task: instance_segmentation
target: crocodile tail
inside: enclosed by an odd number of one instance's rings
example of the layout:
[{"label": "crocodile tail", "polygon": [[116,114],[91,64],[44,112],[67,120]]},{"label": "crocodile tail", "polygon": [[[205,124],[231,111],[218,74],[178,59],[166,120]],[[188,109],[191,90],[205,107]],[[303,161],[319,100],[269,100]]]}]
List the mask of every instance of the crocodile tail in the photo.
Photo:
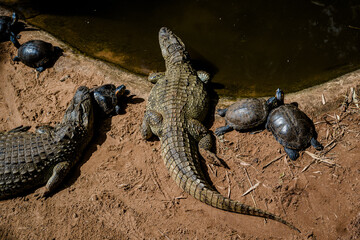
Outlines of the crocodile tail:
[{"label": "crocodile tail", "polygon": [[186,135],[179,131],[174,134],[169,134],[171,135],[162,139],[162,152],[165,164],[168,169],[171,176],[175,181],[179,187],[183,189],[187,193],[202,202],[219,209],[236,213],[261,217],[271,219],[280,222],[297,231],[300,232],[296,227],[279,217],[271,213],[243,204],[238,201],[233,200],[222,195],[208,184],[205,180],[205,178],[201,172],[197,153],[194,144],[190,144],[189,140]]},{"label": "crocodile tail", "polygon": [[249,206],[239,202],[240,201],[233,200],[222,195],[216,191],[208,188],[205,188],[199,191],[200,193],[197,199],[207,204],[219,209],[227,211],[241,214],[261,217],[271,219],[279,222],[284,224],[294,230],[300,232],[300,230],[290,223],[286,221],[280,217],[268,212],[264,211],[260,209]]}]

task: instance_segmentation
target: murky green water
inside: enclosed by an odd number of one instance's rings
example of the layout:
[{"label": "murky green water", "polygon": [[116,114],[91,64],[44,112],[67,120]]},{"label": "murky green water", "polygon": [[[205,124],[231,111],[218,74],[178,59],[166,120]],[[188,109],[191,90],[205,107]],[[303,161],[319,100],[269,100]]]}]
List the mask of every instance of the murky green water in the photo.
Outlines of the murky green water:
[{"label": "murky green water", "polygon": [[232,97],[272,95],[278,87],[291,92],[324,82],[349,71],[359,68],[360,64],[360,1],[313,0],[291,1],[287,0],[267,1],[256,0],[248,1],[225,0],[221,1],[212,0],[154,1],[125,0],[79,1],[9,0],[0,0],[0,2],[11,5],[22,12],[30,23],[42,28],[81,51],[93,56],[118,64],[127,69],[142,74],[147,74],[151,71],[164,71],[164,66],[157,40],[157,34],[160,27],[167,26],[183,39],[197,68],[208,70],[214,75],[212,81],[223,87],[216,90],[220,95]]}]

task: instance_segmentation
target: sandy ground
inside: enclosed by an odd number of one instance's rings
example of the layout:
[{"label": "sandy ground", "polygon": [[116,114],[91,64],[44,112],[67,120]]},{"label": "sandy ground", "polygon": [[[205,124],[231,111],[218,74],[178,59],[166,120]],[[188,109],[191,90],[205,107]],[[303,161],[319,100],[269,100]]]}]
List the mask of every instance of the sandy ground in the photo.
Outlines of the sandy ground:
[{"label": "sandy ground", "polygon": [[[300,234],[277,222],[254,217],[235,214],[215,209],[197,201],[181,190],[169,176],[160,156],[160,142],[156,140],[148,142],[141,139],[139,130],[151,85],[142,77],[125,72],[107,64],[78,55],[66,46],[42,31],[22,32],[20,42],[32,39],[43,39],[63,48],[65,52],[51,68],[46,70],[37,77],[34,70],[20,63],[15,64],[10,60],[17,52],[9,42],[0,43],[0,131],[10,129],[20,125],[29,125],[33,127],[43,124],[56,124],[61,118],[68,103],[79,86],[84,85],[91,87],[106,83],[125,84],[131,93],[127,99],[123,113],[108,120],[99,128],[81,160],[58,191],[47,199],[37,200],[33,194],[0,202],[0,239],[356,239],[360,238],[360,166],[360,113],[355,104],[351,102],[346,111],[340,106],[353,86],[360,96],[360,71],[349,74],[322,85],[286,96],[286,102],[297,101],[299,105],[315,122],[320,141],[325,147],[325,151],[317,152],[311,147],[307,149],[310,154],[303,152],[298,160],[293,162],[283,155],[283,149],[267,130],[257,134],[231,132],[220,138],[216,138],[216,154],[226,162],[230,169],[207,164],[206,174],[220,192],[244,203],[278,214],[295,225],[301,230]],[[224,118],[209,116],[208,125],[212,131],[224,124]],[[259,183],[255,191],[243,197],[242,194],[250,188],[250,180],[253,185]],[[230,104],[221,99],[217,107]],[[321,102],[324,94],[325,104]],[[273,159],[278,159],[269,165]]]}]

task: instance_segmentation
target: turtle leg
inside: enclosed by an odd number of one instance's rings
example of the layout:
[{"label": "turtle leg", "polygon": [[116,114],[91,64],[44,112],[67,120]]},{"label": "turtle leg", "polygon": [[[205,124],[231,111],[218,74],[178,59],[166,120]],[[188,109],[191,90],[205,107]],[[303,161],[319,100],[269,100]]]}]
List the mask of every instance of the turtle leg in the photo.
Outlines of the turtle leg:
[{"label": "turtle leg", "polygon": [[21,46],[17,39],[17,37],[12,31],[10,34],[10,40],[14,45],[17,49]]},{"label": "turtle leg", "polygon": [[249,133],[252,134],[257,134],[262,132],[266,129],[256,129],[254,130],[253,130]]},{"label": "turtle leg", "polygon": [[151,110],[147,110],[145,113],[142,125],[141,126],[141,134],[143,138],[147,140],[150,139],[153,134],[159,135],[158,134],[161,127],[163,118],[161,114],[155,111]]},{"label": "turtle leg", "polygon": [[54,48],[54,52],[57,57],[58,55],[58,57],[63,55],[64,50],[59,47],[55,46]]},{"label": "turtle leg", "polygon": [[58,186],[62,182],[69,171],[70,169],[70,165],[69,163],[64,161],[64,162],[57,163],[53,169],[53,171],[52,175],[47,182],[46,186],[40,189],[39,190],[35,195],[38,197],[36,198],[43,198],[47,196]]},{"label": "turtle leg", "polygon": [[291,160],[296,160],[299,156],[299,151],[292,149],[284,147],[284,149],[287,154]]},{"label": "turtle leg", "polygon": [[320,143],[313,137],[311,140],[311,144],[315,149],[319,151],[322,150],[323,150],[324,147],[323,147],[321,143]]},{"label": "turtle leg", "polygon": [[202,123],[197,120],[191,118],[188,122],[188,129],[190,134],[198,143],[199,151],[202,157],[209,162],[210,162],[215,165],[222,166],[223,166],[227,168],[229,167],[221,161],[216,155],[215,153],[211,152],[212,144],[213,143],[210,132],[209,131]]},{"label": "turtle leg", "polygon": [[165,76],[165,72],[152,72],[154,73],[150,73],[148,77],[148,81],[150,81],[150,82],[155,84],[157,81]]},{"label": "turtle leg", "polygon": [[19,57],[17,56],[16,55],[13,59],[14,63],[15,62],[21,61]]},{"label": "turtle leg", "polygon": [[116,115],[120,115],[121,111],[121,107],[118,105],[115,106],[115,111]]},{"label": "turtle leg", "polygon": [[41,66],[37,68],[36,67],[36,71],[38,71],[40,73],[44,71],[46,69],[42,66]]},{"label": "turtle leg", "polygon": [[226,126],[220,127],[216,129],[214,133],[218,136],[225,134],[227,132],[229,132],[233,130],[233,128],[231,126],[227,125]]},{"label": "turtle leg", "polygon": [[198,70],[200,71],[197,71],[197,75],[200,80],[204,83],[207,84],[209,82],[210,78],[210,74],[205,71],[201,70]]},{"label": "turtle leg", "polygon": [[217,110],[217,114],[222,117],[224,117],[228,109],[226,108],[224,109],[219,109]]}]

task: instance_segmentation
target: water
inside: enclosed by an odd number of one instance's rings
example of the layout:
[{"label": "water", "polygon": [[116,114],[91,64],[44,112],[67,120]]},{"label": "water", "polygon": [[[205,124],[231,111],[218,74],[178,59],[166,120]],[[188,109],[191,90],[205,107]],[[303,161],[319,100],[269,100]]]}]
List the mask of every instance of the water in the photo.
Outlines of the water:
[{"label": "water", "polygon": [[21,11],[29,22],[44,29],[84,53],[119,65],[131,71],[142,74],[147,74],[152,71],[164,71],[164,65],[158,43],[157,35],[160,27],[166,26],[173,30],[185,43],[196,68],[207,70],[212,74],[214,83],[219,87],[216,91],[222,96],[233,97],[264,96],[273,95],[278,86],[286,92],[291,92],[322,83],[340,75],[358,68],[360,64],[360,1],[315,0],[311,1],[263,1],[257,0],[247,1],[225,0],[221,1],[211,0],[156,1],[122,0],[85,1],[1,0],[0,1]]}]

